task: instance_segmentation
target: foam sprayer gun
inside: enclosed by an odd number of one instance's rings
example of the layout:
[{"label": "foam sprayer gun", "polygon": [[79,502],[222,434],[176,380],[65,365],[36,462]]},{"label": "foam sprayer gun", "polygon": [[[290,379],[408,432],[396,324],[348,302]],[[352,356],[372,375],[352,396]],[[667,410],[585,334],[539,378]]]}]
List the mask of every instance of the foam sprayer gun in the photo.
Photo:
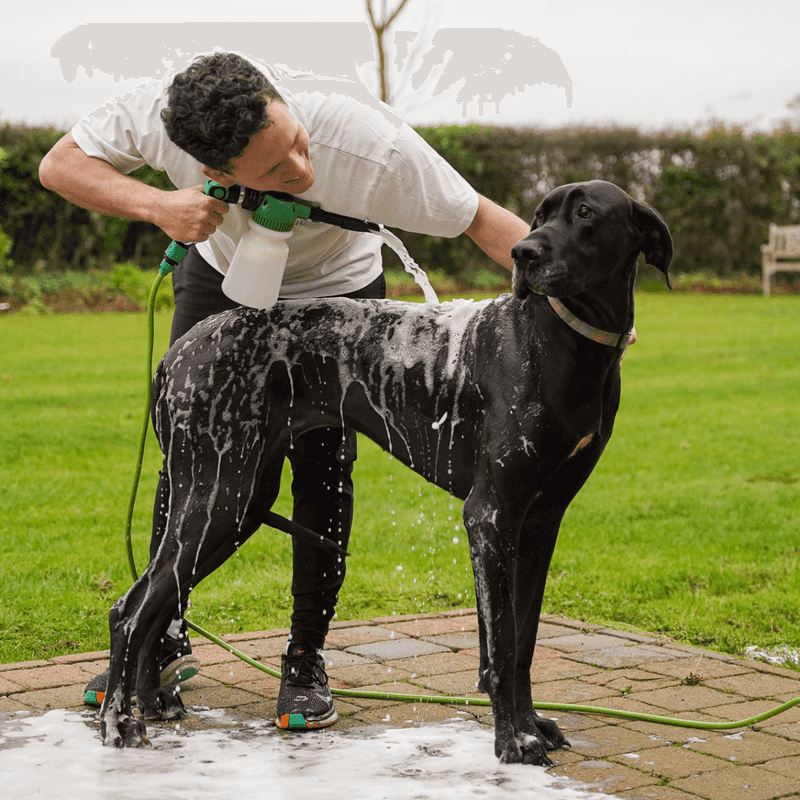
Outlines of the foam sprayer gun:
[{"label": "foam sprayer gun", "polygon": [[[277,300],[289,251],[288,240],[298,219],[327,223],[347,230],[380,233],[380,226],[371,222],[329,212],[302,202],[290,195],[273,192],[260,192],[234,184],[228,188],[209,180],[204,186],[203,193],[231,204],[238,204],[241,198],[243,209],[253,212],[249,224],[249,229],[240,239],[222,284],[222,290],[229,298],[243,305],[262,309],[271,307]],[[183,259],[190,244],[174,241],[167,249],[160,268],[162,275],[168,274]]]}]

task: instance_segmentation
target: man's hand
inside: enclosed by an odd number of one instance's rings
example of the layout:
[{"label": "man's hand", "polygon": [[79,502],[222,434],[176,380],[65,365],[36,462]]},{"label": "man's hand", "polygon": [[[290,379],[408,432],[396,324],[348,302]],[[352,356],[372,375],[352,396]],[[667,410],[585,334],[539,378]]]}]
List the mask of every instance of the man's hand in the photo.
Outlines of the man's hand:
[{"label": "man's hand", "polygon": [[153,211],[149,220],[166,232],[172,239],[183,242],[192,242],[205,241],[223,221],[224,215],[229,209],[228,204],[219,199],[208,196],[202,192],[203,184],[191,188],[162,193],[159,204]]}]

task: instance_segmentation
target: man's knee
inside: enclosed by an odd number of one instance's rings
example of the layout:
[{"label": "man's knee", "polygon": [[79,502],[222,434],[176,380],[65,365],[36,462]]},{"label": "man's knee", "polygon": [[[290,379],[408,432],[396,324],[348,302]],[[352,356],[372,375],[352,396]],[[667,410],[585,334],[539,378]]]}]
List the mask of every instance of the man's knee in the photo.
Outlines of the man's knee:
[{"label": "man's knee", "polygon": [[289,454],[293,472],[293,491],[301,490],[310,483],[316,492],[320,491],[320,483],[335,490],[342,481],[349,481],[357,455],[357,435],[354,431],[328,428],[311,431],[298,438]]}]

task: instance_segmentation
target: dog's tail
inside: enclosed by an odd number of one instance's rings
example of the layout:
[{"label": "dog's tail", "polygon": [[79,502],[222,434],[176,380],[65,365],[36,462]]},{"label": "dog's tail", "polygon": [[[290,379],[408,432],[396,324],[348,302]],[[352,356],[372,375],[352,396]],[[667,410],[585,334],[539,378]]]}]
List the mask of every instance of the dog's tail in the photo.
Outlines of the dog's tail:
[{"label": "dog's tail", "polygon": [[262,523],[293,536],[299,536],[321,547],[331,550],[343,556],[347,556],[351,555],[347,551],[334,541],[312,531],[271,511],[267,511],[262,516]]}]

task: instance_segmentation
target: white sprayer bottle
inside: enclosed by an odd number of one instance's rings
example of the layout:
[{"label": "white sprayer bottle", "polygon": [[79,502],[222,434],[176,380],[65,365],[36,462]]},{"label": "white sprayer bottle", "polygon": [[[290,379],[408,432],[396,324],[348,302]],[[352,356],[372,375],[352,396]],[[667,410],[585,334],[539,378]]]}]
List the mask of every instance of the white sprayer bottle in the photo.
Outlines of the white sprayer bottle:
[{"label": "white sprayer bottle", "polygon": [[242,305],[258,309],[270,308],[277,302],[289,251],[288,240],[291,236],[294,223],[298,216],[292,204],[269,197],[254,213],[249,223],[250,228],[240,240],[222,284],[222,290],[229,298]]}]

